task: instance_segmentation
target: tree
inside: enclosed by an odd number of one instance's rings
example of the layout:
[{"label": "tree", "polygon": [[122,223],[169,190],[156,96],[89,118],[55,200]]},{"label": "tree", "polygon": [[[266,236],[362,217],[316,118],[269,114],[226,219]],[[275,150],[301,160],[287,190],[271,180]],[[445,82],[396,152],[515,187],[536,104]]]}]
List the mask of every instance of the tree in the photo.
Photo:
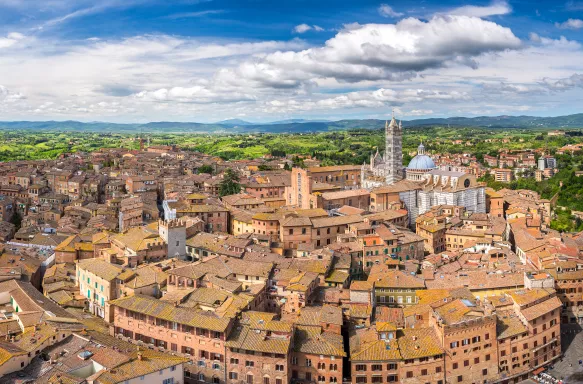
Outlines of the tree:
[{"label": "tree", "polygon": [[213,165],[205,164],[198,168],[198,172],[201,173],[212,174],[214,170],[212,166]]},{"label": "tree", "polygon": [[270,166],[266,164],[261,164],[258,166],[258,170],[261,171],[270,171],[274,169]]},{"label": "tree", "polygon": [[219,197],[236,194],[241,192],[241,186],[239,182],[239,177],[237,173],[230,168],[224,172],[223,180],[219,183]]},{"label": "tree", "polygon": [[291,167],[289,163],[287,161],[284,165],[283,169],[287,171],[291,171],[292,168]]},{"label": "tree", "polygon": [[15,230],[17,231],[21,228],[22,218],[22,217],[19,211],[17,210],[16,209],[10,221],[11,223],[15,225]]}]

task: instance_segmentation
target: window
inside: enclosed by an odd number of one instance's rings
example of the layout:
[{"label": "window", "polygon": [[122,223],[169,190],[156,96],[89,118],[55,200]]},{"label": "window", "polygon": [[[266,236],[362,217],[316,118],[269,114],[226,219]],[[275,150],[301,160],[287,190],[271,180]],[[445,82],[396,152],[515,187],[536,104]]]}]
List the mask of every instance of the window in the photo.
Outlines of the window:
[{"label": "window", "polygon": [[437,366],[435,369],[436,374],[437,373],[440,373],[442,370],[441,366]]},{"label": "window", "polygon": [[270,378],[268,377],[264,377],[263,380],[263,384],[270,384]]},{"label": "window", "polygon": [[235,358],[231,358],[230,361],[231,364],[233,365],[237,365],[239,364],[239,360]]},{"label": "window", "polygon": [[176,366],[172,366],[171,368],[170,366],[170,371],[172,372],[176,370]]},{"label": "window", "polygon": [[413,378],[413,376],[414,376],[412,371],[408,371],[406,374],[406,377],[409,378]]},{"label": "window", "polygon": [[245,366],[248,367],[254,367],[254,361],[246,361]]},{"label": "window", "polygon": [[456,348],[458,347],[458,343],[457,341],[455,342],[451,342],[450,344],[450,348]]},{"label": "window", "polygon": [[374,371],[381,371],[382,369],[382,365],[380,364],[373,364],[371,368],[373,372]]},{"label": "window", "polygon": [[253,384],[253,375],[249,374],[246,377],[246,383],[249,384]]},{"label": "window", "polygon": [[485,356],[485,360],[488,361],[490,360],[490,355],[488,354]]},{"label": "window", "polygon": [[487,369],[483,369],[482,371],[482,375],[485,376],[487,376],[488,372]]},{"label": "window", "polygon": [[454,363],[453,362],[452,367],[454,370],[458,368],[458,363]]},{"label": "window", "polygon": [[229,372],[229,379],[233,380],[237,380],[238,378],[238,373],[236,372]]},{"label": "window", "polygon": [[278,371],[282,371],[283,373],[284,369],[284,366],[280,364],[276,364],[275,366],[275,370]]},{"label": "window", "polygon": [[366,371],[366,365],[362,364],[357,364],[356,367],[356,371]]},{"label": "window", "polygon": [[465,360],[464,363],[464,367],[470,366],[469,365],[469,360]]},{"label": "window", "polygon": [[297,365],[297,357],[293,356],[295,357],[292,357],[292,365]]},{"label": "window", "polygon": [[421,371],[421,375],[424,376],[428,374],[428,373],[427,369],[422,369]]},{"label": "window", "polygon": [[359,384],[366,384],[367,382],[367,378],[365,377],[356,377],[356,383]]},{"label": "window", "polygon": [[463,380],[463,375],[462,377],[461,375],[457,377],[457,382],[462,382]]},{"label": "window", "polygon": [[306,367],[311,367],[312,365],[312,363],[310,359],[306,359]]},{"label": "window", "polygon": [[163,380],[163,384],[173,384],[174,382],[174,378],[168,378],[170,379],[165,379]]}]

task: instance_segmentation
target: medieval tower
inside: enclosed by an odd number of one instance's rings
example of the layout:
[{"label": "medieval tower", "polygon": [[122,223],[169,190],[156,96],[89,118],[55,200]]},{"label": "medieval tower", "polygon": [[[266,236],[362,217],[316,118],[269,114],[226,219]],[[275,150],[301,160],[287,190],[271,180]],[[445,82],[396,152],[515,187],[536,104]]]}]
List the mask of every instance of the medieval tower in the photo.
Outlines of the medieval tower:
[{"label": "medieval tower", "polygon": [[385,125],[385,133],[386,147],[385,147],[386,184],[390,185],[398,181],[403,179],[402,150],[402,127],[401,123],[398,124],[393,114],[392,119],[390,123],[386,122]]},{"label": "medieval tower", "polygon": [[175,257],[182,258],[186,257],[186,225],[183,221],[176,219],[170,220],[159,220],[159,236],[167,243],[168,251],[167,257],[171,258]]}]

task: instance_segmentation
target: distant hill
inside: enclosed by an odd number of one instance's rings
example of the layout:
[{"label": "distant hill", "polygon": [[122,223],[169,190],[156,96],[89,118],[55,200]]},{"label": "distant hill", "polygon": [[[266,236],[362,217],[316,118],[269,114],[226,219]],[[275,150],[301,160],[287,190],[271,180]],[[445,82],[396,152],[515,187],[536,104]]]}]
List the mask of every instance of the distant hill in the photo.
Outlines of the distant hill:
[{"label": "distant hill", "polygon": [[[378,129],[384,126],[385,120],[370,119],[360,120],[319,121],[299,119],[282,120],[263,124],[252,123],[237,119],[231,119],[215,123],[179,122],[152,122],[144,124],[122,124],[102,122],[94,122],[86,123],[75,121],[0,121],[0,129],[39,130],[46,130],[100,132],[120,133],[145,132],[208,133],[303,133],[359,128],[364,129]],[[570,115],[551,117],[517,116],[496,116],[433,118],[403,121],[404,127],[443,126],[481,127],[494,129],[501,128],[559,128],[568,129],[583,128],[583,113]]]},{"label": "distant hill", "polygon": [[225,120],[215,123],[219,125],[234,126],[241,126],[254,125],[254,123],[249,122],[239,119],[227,119],[229,120]]}]

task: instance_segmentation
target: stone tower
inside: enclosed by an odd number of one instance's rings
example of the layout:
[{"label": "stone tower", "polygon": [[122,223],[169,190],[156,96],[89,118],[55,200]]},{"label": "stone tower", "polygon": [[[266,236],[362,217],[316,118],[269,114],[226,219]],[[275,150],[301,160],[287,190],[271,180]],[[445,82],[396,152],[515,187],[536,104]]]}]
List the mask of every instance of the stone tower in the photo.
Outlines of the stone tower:
[{"label": "stone tower", "polygon": [[386,177],[386,183],[389,185],[403,179],[402,150],[402,128],[401,123],[397,123],[393,112],[392,120],[389,124],[388,120],[385,125],[385,136],[386,144],[385,155]]},{"label": "stone tower", "polygon": [[170,220],[159,220],[159,235],[167,244],[167,251],[168,249],[167,257],[170,258],[177,257],[181,259],[184,259],[186,255],[186,225],[183,221],[176,219]]}]

